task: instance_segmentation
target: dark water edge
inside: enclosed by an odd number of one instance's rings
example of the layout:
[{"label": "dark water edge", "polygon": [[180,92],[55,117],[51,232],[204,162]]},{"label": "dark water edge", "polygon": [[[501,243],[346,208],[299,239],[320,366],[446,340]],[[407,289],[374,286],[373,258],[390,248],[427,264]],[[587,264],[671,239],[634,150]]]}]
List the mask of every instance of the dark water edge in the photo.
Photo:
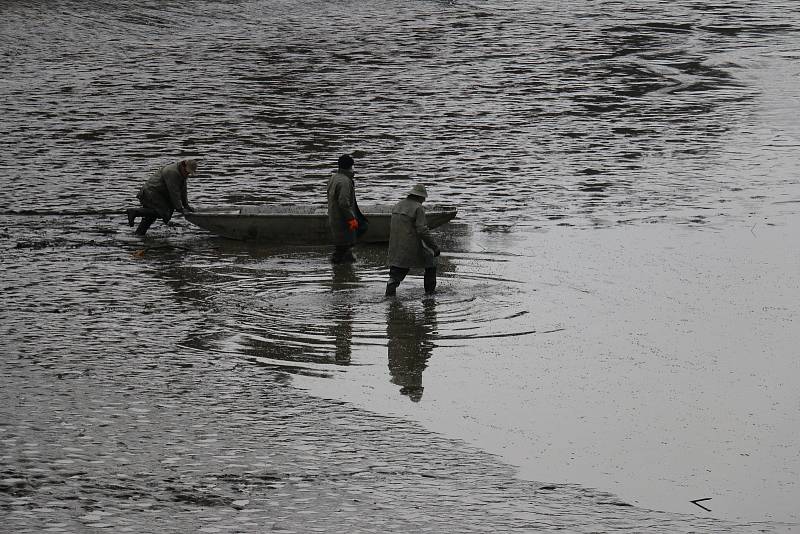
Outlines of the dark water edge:
[{"label": "dark water edge", "polygon": [[[501,532],[566,531],[731,532],[780,531],[781,525],[764,523],[740,524],[636,508],[603,491],[574,485],[521,481],[497,459],[457,441],[441,438],[411,423],[358,410],[348,404],[311,397],[291,386],[291,375],[240,356],[208,351],[195,343],[219,327],[213,311],[179,274],[184,267],[208,261],[208,240],[197,240],[178,225],[169,229],[168,240],[157,237],[141,242],[119,228],[119,218],[83,219],[31,219],[2,218],[5,307],[2,316],[3,343],[0,400],[0,507],[4,515],[3,532],[90,532],[105,529],[121,532],[259,532],[270,529],[285,532]],[[221,255],[215,259],[237,272],[242,255]]]}]

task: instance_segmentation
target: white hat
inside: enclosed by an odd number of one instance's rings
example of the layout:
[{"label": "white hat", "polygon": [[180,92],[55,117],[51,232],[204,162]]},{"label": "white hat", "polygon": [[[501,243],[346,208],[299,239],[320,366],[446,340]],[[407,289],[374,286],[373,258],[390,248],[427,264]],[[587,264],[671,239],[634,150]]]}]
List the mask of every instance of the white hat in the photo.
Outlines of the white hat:
[{"label": "white hat", "polygon": [[419,183],[414,185],[407,195],[414,195],[426,199],[427,197],[427,192],[425,186]]}]

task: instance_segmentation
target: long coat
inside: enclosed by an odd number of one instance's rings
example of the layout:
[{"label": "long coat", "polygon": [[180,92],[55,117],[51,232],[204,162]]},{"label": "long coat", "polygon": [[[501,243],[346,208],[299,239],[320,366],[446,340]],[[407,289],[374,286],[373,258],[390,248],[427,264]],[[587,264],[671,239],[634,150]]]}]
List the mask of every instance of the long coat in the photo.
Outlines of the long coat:
[{"label": "long coat", "polygon": [[175,210],[182,211],[188,206],[187,191],[187,180],[178,169],[178,163],[173,163],[165,166],[156,171],[144,184],[137,195],[140,202],[143,207],[155,210],[164,222],[169,222]]},{"label": "long coat", "polygon": [[[356,201],[353,178],[339,170],[328,179],[327,190],[328,217],[334,244],[339,245],[350,245],[355,243],[357,237],[366,231],[367,220],[359,209]],[[350,231],[347,225],[347,220],[357,218],[359,225],[358,231]]]},{"label": "long coat", "polygon": [[435,260],[433,250],[438,249],[431,236],[427,224],[425,211],[421,203],[410,197],[399,202],[392,208],[389,245],[387,261],[390,266],[403,268],[424,267],[435,267]]}]

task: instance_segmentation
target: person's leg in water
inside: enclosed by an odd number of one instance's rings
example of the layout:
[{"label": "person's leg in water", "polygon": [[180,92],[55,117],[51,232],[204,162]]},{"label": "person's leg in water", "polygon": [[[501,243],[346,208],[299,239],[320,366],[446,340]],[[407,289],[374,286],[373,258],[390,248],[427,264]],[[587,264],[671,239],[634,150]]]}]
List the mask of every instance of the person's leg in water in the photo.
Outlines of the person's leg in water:
[{"label": "person's leg in water", "polygon": [[354,263],[355,261],[355,257],[353,253],[353,245],[348,245],[343,253],[343,255],[342,259],[343,263]]},{"label": "person's leg in water", "polygon": [[430,267],[425,269],[424,276],[424,285],[425,293],[429,295],[434,294],[436,289],[437,279],[437,267]]},{"label": "person's leg in water", "polygon": [[135,220],[138,216],[143,218],[152,216],[158,218],[158,213],[154,210],[147,208],[127,208],[126,211],[127,218],[129,226],[132,227],[135,225]]},{"label": "person's leg in water", "polygon": [[338,244],[336,244],[334,252],[331,258],[331,262],[335,264],[346,263],[351,263],[355,262],[355,258],[352,249],[356,241],[356,232],[350,229],[344,221],[342,221],[341,231],[343,236],[340,236]]},{"label": "person's leg in water", "polygon": [[135,232],[136,235],[144,236],[151,225],[155,222],[158,217],[152,214],[148,214],[143,216]]},{"label": "person's leg in water", "polygon": [[395,296],[397,288],[406,276],[410,269],[391,266],[390,265],[389,280],[386,287],[385,296]]},{"label": "person's leg in water", "polygon": [[352,263],[356,260],[352,252],[352,245],[336,245],[334,252],[331,257],[331,262],[335,264],[346,263]]}]

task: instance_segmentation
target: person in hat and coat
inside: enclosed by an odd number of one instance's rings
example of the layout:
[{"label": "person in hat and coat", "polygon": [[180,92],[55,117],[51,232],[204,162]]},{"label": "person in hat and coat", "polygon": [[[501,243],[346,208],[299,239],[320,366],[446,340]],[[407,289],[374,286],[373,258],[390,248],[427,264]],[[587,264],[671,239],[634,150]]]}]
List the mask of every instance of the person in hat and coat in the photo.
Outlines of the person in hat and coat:
[{"label": "person in hat and coat", "polygon": [[357,239],[366,232],[368,221],[358,208],[354,186],[354,159],[346,153],[338,158],[338,168],[328,180],[327,193],[328,219],[335,248],[331,260],[334,264],[345,263],[351,263],[355,260],[352,249]]},{"label": "person in hat and coat", "polygon": [[408,273],[411,268],[420,267],[424,268],[424,287],[426,294],[434,294],[436,286],[436,259],[439,255],[440,250],[431,237],[427,224],[425,211],[422,205],[427,197],[427,192],[425,186],[417,183],[408,193],[407,197],[399,202],[392,208],[389,244],[387,262],[389,266],[389,281],[386,287],[385,296],[395,296],[397,288]]},{"label": "person in hat and coat", "polygon": [[195,211],[188,203],[187,192],[187,178],[197,173],[197,161],[192,159],[186,159],[160,168],[144,184],[137,195],[142,208],[131,208],[126,210],[129,226],[134,227],[136,217],[142,218],[135,232],[138,235],[145,235],[150,226],[160,217],[167,224],[176,210],[182,213],[186,211]]}]

